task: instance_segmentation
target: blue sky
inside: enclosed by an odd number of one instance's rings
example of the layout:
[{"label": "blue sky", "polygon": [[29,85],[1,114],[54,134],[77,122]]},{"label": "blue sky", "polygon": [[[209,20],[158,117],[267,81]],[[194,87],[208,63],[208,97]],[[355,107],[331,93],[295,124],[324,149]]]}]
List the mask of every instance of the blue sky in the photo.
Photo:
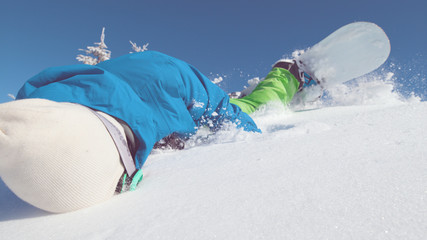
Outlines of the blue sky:
[{"label": "blue sky", "polygon": [[15,94],[26,80],[47,67],[74,64],[78,64],[76,57],[78,50],[99,41],[102,27],[106,27],[106,43],[112,52],[112,57],[117,57],[131,51],[129,39],[139,44],[149,43],[149,49],[163,52],[186,61],[195,66],[209,77],[221,76],[225,78],[221,86],[225,91],[234,91],[240,89],[249,78],[264,76],[276,60],[296,49],[308,48],[341,26],[356,21],[368,21],[376,23],[383,28],[391,40],[392,50],[388,64],[393,63],[400,68],[396,73],[408,91],[415,91],[425,95],[427,87],[426,79],[427,41],[427,2],[423,0],[391,1],[364,0],[350,1],[341,0],[327,1],[310,0],[292,1],[278,0],[246,1],[220,0],[214,1],[192,0],[155,0],[141,1],[132,0],[48,1],[44,0],[32,1],[13,0],[15,1],[3,1],[0,10],[0,102],[9,101],[8,93]]}]

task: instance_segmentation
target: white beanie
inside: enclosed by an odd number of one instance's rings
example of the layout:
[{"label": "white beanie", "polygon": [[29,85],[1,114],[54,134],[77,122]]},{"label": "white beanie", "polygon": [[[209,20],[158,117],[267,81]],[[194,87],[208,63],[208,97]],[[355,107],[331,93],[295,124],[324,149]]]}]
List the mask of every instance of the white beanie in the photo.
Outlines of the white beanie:
[{"label": "white beanie", "polygon": [[[61,103],[39,99],[26,99],[0,104],[0,176],[5,183],[18,197],[36,207],[51,212],[67,212],[87,207],[109,199],[114,195],[115,189],[124,170],[118,151],[109,133],[98,117],[89,109],[81,105],[70,103]],[[124,133],[120,125],[110,116],[103,114],[109,120]]]}]

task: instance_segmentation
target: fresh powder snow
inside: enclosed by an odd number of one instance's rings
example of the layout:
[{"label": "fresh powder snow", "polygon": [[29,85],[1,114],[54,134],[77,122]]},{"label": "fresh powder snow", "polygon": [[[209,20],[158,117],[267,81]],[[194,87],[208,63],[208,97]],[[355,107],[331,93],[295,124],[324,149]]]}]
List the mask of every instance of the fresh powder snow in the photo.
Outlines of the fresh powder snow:
[{"label": "fresh powder snow", "polygon": [[214,135],[203,129],[188,141],[184,151],[158,150],[152,152],[143,168],[144,178],[136,191],[116,196],[111,200],[93,207],[65,214],[50,214],[37,209],[21,201],[0,180],[0,239],[311,239],[427,239],[427,103],[414,96],[403,97],[393,89],[393,73],[379,71],[371,74],[332,88],[318,101],[302,105],[293,103],[288,109],[271,103],[254,113],[253,118],[264,133],[247,133],[228,125]]}]

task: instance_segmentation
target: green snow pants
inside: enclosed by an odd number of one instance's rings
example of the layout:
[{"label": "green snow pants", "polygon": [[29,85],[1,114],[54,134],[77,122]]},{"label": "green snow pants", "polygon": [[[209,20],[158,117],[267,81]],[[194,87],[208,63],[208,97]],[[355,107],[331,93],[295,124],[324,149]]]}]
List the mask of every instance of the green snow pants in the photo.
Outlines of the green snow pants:
[{"label": "green snow pants", "polygon": [[282,68],[273,68],[262,82],[259,83],[252,93],[242,98],[238,99],[230,99],[230,102],[240,107],[242,111],[248,114],[255,112],[259,107],[267,103],[274,101],[279,101],[286,105],[290,102],[295,94],[298,90],[299,84],[298,80],[287,70]]}]

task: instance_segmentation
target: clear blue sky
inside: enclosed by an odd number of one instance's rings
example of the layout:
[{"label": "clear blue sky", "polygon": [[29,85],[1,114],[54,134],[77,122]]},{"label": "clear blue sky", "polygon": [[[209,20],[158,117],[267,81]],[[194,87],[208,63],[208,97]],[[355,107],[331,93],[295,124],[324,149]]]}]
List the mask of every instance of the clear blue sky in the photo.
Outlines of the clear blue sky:
[{"label": "clear blue sky", "polygon": [[426,76],[427,50],[427,0],[392,1],[388,0],[355,0],[351,1],[339,0],[328,1],[308,0],[295,1],[279,0],[247,1],[219,0],[214,1],[192,0],[115,0],[31,1],[14,0],[2,2],[0,9],[0,102],[9,101],[8,93],[15,94],[25,81],[47,67],[74,64],[79,64],[75,59],[79,49],[98,42],[102,27],[106,27],[106,43],[112,52],[112,58],[131,52],[129,39],[141,45],[148,42],[150,50],[160,51],[191,63],[208,76],[226,76],[222,88],[227,91],[239,90],[245,83],[247,79],[257,76],[262,77],[268,72],[272,63],[285,54],[290,54],[293,50],[306,48],[317,42],[340,26],[356,21],[368,21],[376,23],[383,28],[391,39],[392,51],[389,62],[403,68],[396,73],[405,79],[412,79],[412,83],[406,85],[418,92],[427,89]]}]

